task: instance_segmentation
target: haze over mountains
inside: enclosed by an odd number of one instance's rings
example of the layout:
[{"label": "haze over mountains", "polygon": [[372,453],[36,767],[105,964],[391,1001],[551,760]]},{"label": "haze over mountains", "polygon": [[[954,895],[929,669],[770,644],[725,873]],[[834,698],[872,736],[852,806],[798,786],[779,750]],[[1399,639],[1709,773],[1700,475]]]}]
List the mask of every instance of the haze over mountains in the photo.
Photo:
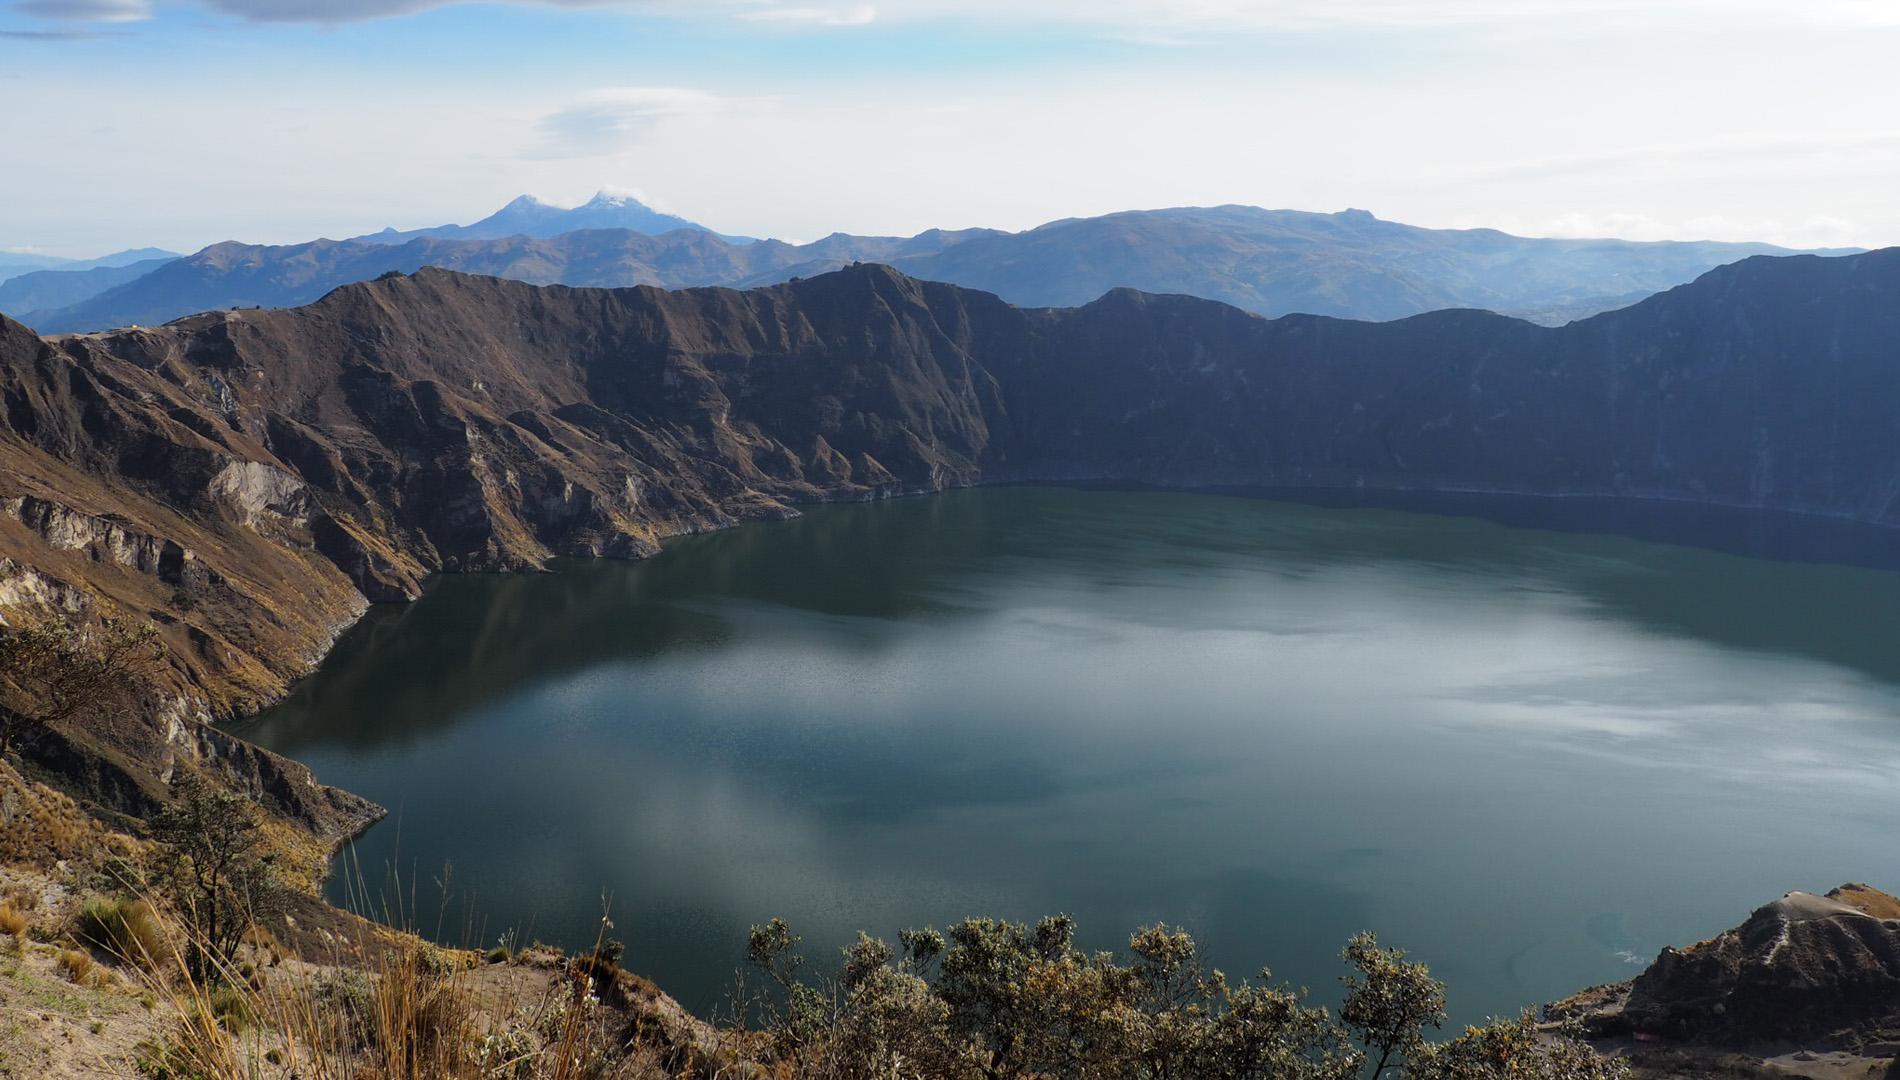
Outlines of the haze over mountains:
[{"label": "haze over mountains", "polygon": [[1072,306],[1122,287],[1210,298],[1267,316],[1298,312],[1380,320],[1451,308],[1485,308],[1553,325],[1627,304],[1748,255],[1790,253],[1765,244],[1521,238],[1493,230],[1435,230],[1384,221],[1360,209],[1328,214],[1234,206],[1137,211],[1053,222],[1025,232],[931,230],[908,238],[836,234],[806,245],[730,238],[625,197],[602,194],[579,207],[562,210],[524,196],[476,223],[275,246],[222,243],[140,274],[52,275],[0,294],[0,309],[49,334],[155,324],[198,311],[308,304],[339,285],[432,266],[541,284],[613,287],[644,284],[673,288],[712,285],[747,287],[827,272],[862,260],[887,263],[913,276],[984,289],[1023,306]]},{"label": "haze over mountains", "polygon": [[102,267],[121,267],[142,261],[178,258],[179,253],[157,248],[146,247],[126,250],[91,259],[71,259],[27,253],[0,250],[0,283],[21,275],[37,271],[85,271]]}]

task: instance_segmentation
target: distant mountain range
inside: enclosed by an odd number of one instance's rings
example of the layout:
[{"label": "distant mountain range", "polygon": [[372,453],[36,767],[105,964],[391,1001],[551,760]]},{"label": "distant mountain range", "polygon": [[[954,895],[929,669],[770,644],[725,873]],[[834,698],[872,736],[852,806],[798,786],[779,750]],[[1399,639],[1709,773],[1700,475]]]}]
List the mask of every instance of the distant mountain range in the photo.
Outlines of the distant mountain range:
[{"label": "distant mountain range", "polygon": [[[178,258],[180,253],[148,247],[122,251],[92,259],[80,260],[16,252],[0,251],[0,282],[4,282],[23,274],[41,271],[83,271],[107,267],[121,267],[138,262]],[[0,311],[13,310],[0,305]]]},{"label": "distant mountain range", "polygon": [[[621,229],[654,236],[682,229],[706,232],[713,231],[679,216],[656,211],[633,197],[601,191],[585,204],[570,208],[557,207],[530,195],[521,195],[492,215],[468,225],[448,225],[402,231],[391,228],[352,239],[395,245],[416,239],[480,240],[515,236],[545,238],[582,230]],[[749,242],[750,238],[725,236],[721,237],[735,243]]]},{"label": "distant mountain range", "polygon": [[82,269],[56,269],[32,271],[0,282],[0,312],[15,311],[27,312],[51,310],[82,303],[112,288],[141,278],[179,257],[169,255],[118,265],[103,265]]},{"label": "distant mountain range", "polygon": [[932,230],[909,238],[836,234],[806,245],[728,238],[625,197],[602,195],[575,209],[556,208],[524,196],[477,223],[280,246],[221,243],[127,280],[62,278],[59,295],[37,281],[29,299],[0,292],[0,309],[47,334],[156,324],[204,310],[308,304],[339,285],[431,266],[540,284],[752,287],[822,273],[861,261],[886,263],[916,277],[990,291],[1021,306],[1074,306],[1121,287],[1210,298],[1268,316],[1297,312],[1382,321],[1451,307],[1487,309],[1553,325],[1629,304],[1743,257],[1794,252],[1764,244],[1522,238],[1493,230],[1438,230],[1384,221],[1361,209],[1328,214],[1234,206],[1137,211],[1057,221],[1024,232]]}]

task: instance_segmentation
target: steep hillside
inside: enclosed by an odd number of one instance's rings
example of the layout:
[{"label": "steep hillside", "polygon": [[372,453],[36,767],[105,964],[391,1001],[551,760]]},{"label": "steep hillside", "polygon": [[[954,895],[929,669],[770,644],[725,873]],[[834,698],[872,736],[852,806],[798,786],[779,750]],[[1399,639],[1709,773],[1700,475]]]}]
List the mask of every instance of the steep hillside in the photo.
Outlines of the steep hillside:
[{"label": "steep hillside", "polygon": [[933,230],[908,238],[833,235],[804,246],[771,241],[735,244],[698,229],[656,236],[623,227],[597,228],[618,219],[606,213],[560,219],[591,230],[546,237],[531,207],[510,219],[522,234],[491,238],[492,229],[433,230],[277,247],[221,244],[82,303],[34,312],[30,325],[49,333],[159,323],[188,313],[237,306],[288,306],[310,302],[335,286],[428,265],[527,281],[585,286],[755,286],[824,273],[861,261],[885,262],[911,275],[990,291],[1024,306],[1074,306],[1121,287],[1210,298],[1267,316],[1295,312],[1387,320],[1445,308],[1483,308],[1557,324],[1631,303],[1745,256],[1786,252],[1764,245],[1527,239],[1488,230],[1431,230],[1380,220],[1362,211],[1320,214],[1232,206],[1125,213],[1055,222],[1023,233]]}]

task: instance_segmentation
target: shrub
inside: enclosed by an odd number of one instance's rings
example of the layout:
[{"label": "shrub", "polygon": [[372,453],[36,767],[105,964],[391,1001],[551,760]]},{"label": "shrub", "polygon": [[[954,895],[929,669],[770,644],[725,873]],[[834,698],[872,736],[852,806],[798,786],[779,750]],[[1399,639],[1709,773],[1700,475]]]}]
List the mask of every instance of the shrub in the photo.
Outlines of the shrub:
[{"label": "shrub", "polygon": [[168,943],[155,912],[146,901],[92,896],[84,902],[77,917],[75,934],[82,942],[102,950],[119,959],[147,967],[154,967],[169,954]]}]

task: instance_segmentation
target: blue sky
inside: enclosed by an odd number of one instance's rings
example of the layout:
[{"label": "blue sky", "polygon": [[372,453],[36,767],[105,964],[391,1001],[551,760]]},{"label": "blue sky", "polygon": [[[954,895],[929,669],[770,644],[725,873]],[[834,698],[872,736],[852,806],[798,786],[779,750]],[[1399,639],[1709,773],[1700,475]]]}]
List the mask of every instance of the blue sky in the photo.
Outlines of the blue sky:
[{"label": "blue sky", "polygon": [[721,230],[808,240],[832,231],[907,233],[934,226],[1028,227],[1052,218],[1140,207],[1238,202],[1328,211],[1354,205],[1425,226],[1491,225],[1529,234],[1768,240],[1795,245],[1900,243],[1900,64],[1900,4],[1885,0],[1114,0],[578,0],[483,4],[390,0],[0,0],[0,134],[16,163],[0,180],[0,247],[77,256],[148,243],[189,250],[220,239],[284,242],[478,218],[523,191],[571,204],[602,188],[628,191]]}]

